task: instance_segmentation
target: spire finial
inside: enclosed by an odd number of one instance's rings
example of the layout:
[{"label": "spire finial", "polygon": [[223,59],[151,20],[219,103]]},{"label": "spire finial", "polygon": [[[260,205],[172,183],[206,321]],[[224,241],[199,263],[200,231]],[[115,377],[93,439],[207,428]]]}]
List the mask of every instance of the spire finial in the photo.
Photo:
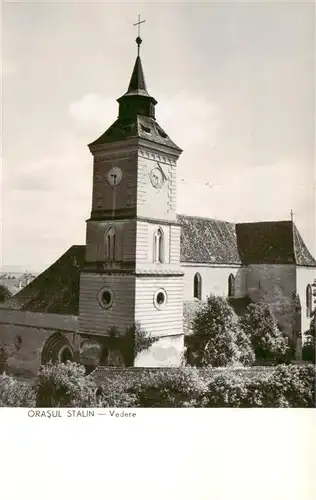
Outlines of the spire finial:
[{"label": "spire finial", "polygon": [[136,39],[136,41],[138,48],[138,57],[139,55],[140,49],[140,45],[142,42],[142,40],[140,36],[140,24],[144,23],[146,21],[144,20],[140,21],[140,14],[138,17],[138,22],[132,25],[134,26],[138,26],[138,35]]}]

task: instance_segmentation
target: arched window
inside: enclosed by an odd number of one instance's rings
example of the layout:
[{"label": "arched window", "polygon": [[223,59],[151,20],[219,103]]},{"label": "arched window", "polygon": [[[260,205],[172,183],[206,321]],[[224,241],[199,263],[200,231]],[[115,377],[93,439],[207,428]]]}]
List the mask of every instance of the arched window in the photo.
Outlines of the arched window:
[{"label": "arched window", "polygon": [[154,235],[154,253],[153,257],[154,262],[163,262],[164,258],[164,239],[163,232],[161,228],[158,228]]},{"label": "arched window", "polygon": [[106,235],[106,259],[109,261],[115,261],[116,240],[115,230],[112,226],[108,231]]},{"label": "arched window", "polygon": [[194,277],[194,298],[201,300],[202,296],[202,284],[201,275],[198,273],[196,273]]},{"label": "arched window", "polygon": [[228,297],[234,297],[235,295],[235,278],[232,273],[231,275],[230,273],[228,280]]},{"label": "arched window", "polygon": [[312,288],[310,284],[308,284],[306,288],[306,315],[308,318],[311,317],[312,309],[312,296],[313,298],[312,292]]}]

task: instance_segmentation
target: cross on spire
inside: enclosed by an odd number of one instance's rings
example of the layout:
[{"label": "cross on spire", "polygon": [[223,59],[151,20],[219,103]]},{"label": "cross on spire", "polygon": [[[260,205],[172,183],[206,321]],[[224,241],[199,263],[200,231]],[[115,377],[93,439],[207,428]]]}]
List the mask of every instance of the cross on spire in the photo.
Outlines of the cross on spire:
[{"label": "cross on spire", "polygon": [[133,24],[133,26],[137,26],[138,28],[138,35],[136,39],[136,42],[138,46],[138,55],[139,57],[140,45],[142,42],[142,40],[140,36],[140,24],[144,23],[146,21],[144,20],[140,21],[140,14],[138,17],[138,22]]}]

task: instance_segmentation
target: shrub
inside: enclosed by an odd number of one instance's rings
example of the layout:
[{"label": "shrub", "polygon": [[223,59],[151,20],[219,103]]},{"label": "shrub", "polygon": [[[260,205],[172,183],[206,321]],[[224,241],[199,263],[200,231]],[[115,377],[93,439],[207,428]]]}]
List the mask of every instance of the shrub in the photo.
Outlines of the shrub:
[{"label": "shrub", "polygon": [[61,363],[49,363],[41,367],[38,376],[36,388],[36,407],[91,407],[96,406],[97,402],[96,391],[96,386],[94,382],[91,378],[85,376],[85,371],[84,366],[68,361],[65,364]]},{"label": "shrub", "polygon": [[5,407],[35,407],[35,392],[33,388],[30,384],[26,382],[22,382],[10,376],[4,374],[0,376],[0,406]]},{"label": "shrub", "polygon": [[150,348],[159,338],[150,335],[143,329],[139,323],[136,323],[127,329],[124,336],[119,339],[119,347],[124,359],[125,366],[133,366],[137,355],[146,350]]},{"label": "shrub", "polygon": [[187,347],[186,356],[189,364],[199,366],[226,366],[236,364],[248,365],[254,361],[254,356],[249,339],[240,327],[237,316],[232,308],[224,298],[218,297],[210,296],[206,304],[197,311],[195,317],[192,322],[193,334],[187,337],[186,341]]},{"label": "shrub", "polygon": [[173,369],[172,368],[149,372],[141,375],[138,380],[134,382],[128,390],[136,396],[138,407],[174,407],[178,408],[185,407],[197,407],[204,406],[203,399],[207,391],[207,385],[200,376],[196,368],[187,367]]},{"label": "shrub", "polygon": [[268,371],[257,372],[254,377],[248,378],[239,373],[235,374],[230,372],[214,373],[208,382],[208,392],[206,400],[206,406],[211,407],[239,407],[243,408],[258,407],[314,407],[315,403],[315,368],[311,365],[307,366],[293,365],[278,365],[272,373]]},{"label": "shrub", "polygon": [[253,304],[252,302],[246,309],[245,313],[240,320],[240,323],[242,328],[250,339],[257,360],[269,360],[275,362],[284,361],[289,348],[287,339],[279,329],[274,316],[270,308],[267,304],[259,303]]},{"label": "shrub", "polygon": [[109,385],[103,384],[98,387],[96,392],[97,400],[96,406],[106,408],[104,407],[113,408],[128,408],[137,406],[137,399],[136,395],[131,392],[129,392],[127,387],[118,387],[118,386],[111,388]]}]

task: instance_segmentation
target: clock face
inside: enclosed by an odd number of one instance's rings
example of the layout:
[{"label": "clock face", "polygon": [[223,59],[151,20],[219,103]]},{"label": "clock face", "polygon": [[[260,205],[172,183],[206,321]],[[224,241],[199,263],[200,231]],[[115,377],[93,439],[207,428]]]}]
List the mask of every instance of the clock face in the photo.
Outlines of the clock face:
[{"label": "clock face", "polygon": [[161,188],[162,185],[164,180],[164,177],[160,169],[156,167],[150,172],[150,179],[152,184],[154,188],[158,189]]},{"label": "clock face", "polygon": [[107,180],[110,185],[114,187],[118,186],[120,183],[122,179],[122,170],[118,167],[112,167],[109,171],[107,175]]}]

